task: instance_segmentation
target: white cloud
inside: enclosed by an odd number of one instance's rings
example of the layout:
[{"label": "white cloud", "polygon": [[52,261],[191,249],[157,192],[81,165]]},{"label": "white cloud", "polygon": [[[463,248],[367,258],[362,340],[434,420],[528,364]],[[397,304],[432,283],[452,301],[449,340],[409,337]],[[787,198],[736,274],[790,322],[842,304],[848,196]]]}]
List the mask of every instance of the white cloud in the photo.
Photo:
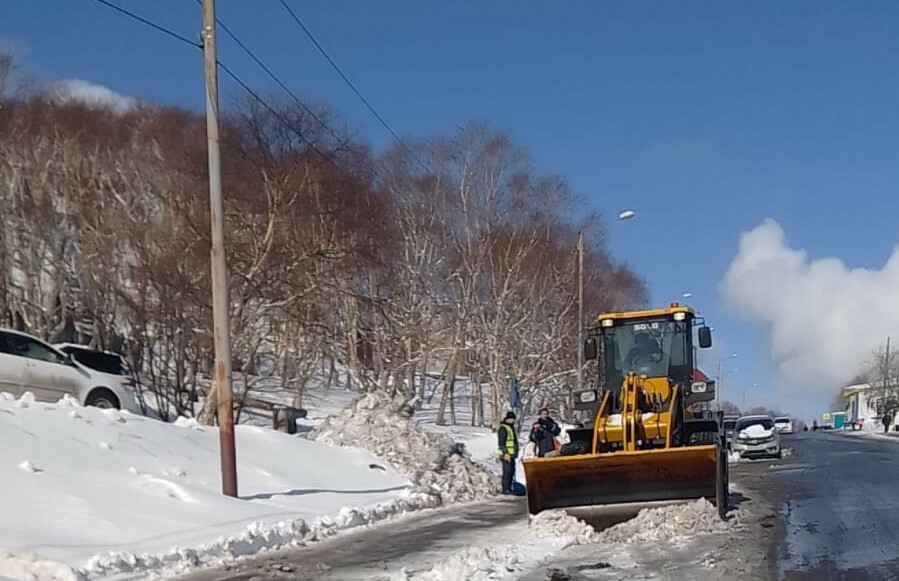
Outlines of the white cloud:
[{"label": "white cloud", "polygon": [[77,102],[91,107],[107,109],[116,113],[125,113],[137,106],[137,101],[133,98],[124,96],[104,86],[95,84],[79,79],[72,79],[55,82],[47,89],[48,97],[61,102]]},{"label": "white cloud", "polygon": [[768,331],[771,355],[777,370],[778,390],[783,396],[820,395],[824,404],[828,403],[839,386],[852,378],[871,357],[871,351],[883,343],[887,335],[899,336],[899,247],[895,248],[891,257],[880,270],[849,269],[837,258],[810,260],[805,251],[789,248],[782,226],[770,219],[741,236],[739,251],[724,278],[722,288],[727,303],[748,320],[764,326]]}]

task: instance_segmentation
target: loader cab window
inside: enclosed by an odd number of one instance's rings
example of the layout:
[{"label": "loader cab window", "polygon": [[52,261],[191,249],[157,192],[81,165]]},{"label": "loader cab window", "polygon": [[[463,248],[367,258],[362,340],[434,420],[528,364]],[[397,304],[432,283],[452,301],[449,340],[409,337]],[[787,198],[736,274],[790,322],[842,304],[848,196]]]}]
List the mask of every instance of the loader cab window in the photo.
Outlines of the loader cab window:
[{"label": "loader cab window", "polygon": [[691,373],[692,367],[692,337],[689,322],[662,319],[658,320],[623,323],[602,330],[605,356],[605,375],[608,386],[620,385],[627,373],[633,371],[639,375],[645,375],[649,377],[669,377],[678,382]]}]

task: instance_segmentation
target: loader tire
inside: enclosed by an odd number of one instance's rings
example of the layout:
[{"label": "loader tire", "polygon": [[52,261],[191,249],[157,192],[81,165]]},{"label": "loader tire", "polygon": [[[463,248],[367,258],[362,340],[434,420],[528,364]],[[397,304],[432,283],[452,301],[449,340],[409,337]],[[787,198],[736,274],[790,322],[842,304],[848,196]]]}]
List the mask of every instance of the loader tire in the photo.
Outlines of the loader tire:
[{"label": "loader tire", "polygon": [[571,442],[570,443],[562,444],[559,452],[562,456],[586,454],[590,451],[586,442],[579,441]]},{"label": "loader tire", "polygon": [[727,520],[726,516],[728,508],[729,494],[728,461],[727,454],[725,450],[719,446],[717,457],[718,459],[717,463],[716,494],[716,504],[719,516],[723,520]]},{"label": "loader tire", "polygon": [[689,435],[688,445],[708,445],[717,443],[719,439],[719,434],[716,432],[705,431],[703,432],[695,432]]}]

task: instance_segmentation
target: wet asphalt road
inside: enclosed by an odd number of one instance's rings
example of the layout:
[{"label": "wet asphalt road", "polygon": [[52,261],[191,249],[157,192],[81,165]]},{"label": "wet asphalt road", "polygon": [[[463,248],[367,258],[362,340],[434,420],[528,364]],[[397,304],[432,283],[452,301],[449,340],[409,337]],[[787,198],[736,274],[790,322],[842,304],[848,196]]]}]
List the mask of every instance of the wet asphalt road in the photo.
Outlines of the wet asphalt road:
[{"label": "wet asphalt road", "polygon": [[402,568],[411,573],[427,569],[450,553],[478,545],[502,544],[505,539],[503,533],[528,527],[526,502],[519,498],[503,498],[495,500],[426,511],[370,529],[349,533],[312,545],[270,553],[248,560],[228,569],[205,571],[177,578],[182,581],[281,581],[292,580],[351,581],[388,579]]},{"label": "wet asphalt road", "polygon": [[777,504],[782,520],[781,538],[775,549],[780,578],[788,581],[812,579],[865,581],[869,579],[881,581],[899,579],[899,438],[887,441],[822,432],[801,434],[786,438],[794,447],[796,454],[783,463],[768,468],[769,475],[761,490]]}]

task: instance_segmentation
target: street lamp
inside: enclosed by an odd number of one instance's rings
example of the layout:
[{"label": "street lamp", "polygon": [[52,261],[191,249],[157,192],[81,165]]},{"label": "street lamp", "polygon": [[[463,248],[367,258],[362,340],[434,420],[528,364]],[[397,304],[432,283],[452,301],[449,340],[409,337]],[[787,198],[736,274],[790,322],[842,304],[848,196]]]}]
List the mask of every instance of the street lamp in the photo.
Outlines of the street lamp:
[{"label": "street lamp", "polygon": [[[577,249],[578,261],[578,304],[577,337],[578,338],[577,353],[576,390],[583,390],[583,378],[584,356],[583,350],[584,344],[583,332],[584,328],[584,235],[582,230],[578,237]],[[619,212],[618,217],[618,221],[624,221],[632,219],[635,215],[635,211],[629,209]],[[571,396],[571,403],[573,407],[574,395],[572,391]]]}]

